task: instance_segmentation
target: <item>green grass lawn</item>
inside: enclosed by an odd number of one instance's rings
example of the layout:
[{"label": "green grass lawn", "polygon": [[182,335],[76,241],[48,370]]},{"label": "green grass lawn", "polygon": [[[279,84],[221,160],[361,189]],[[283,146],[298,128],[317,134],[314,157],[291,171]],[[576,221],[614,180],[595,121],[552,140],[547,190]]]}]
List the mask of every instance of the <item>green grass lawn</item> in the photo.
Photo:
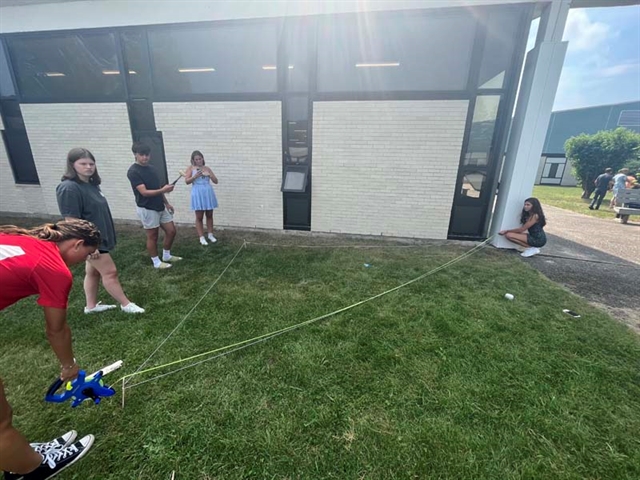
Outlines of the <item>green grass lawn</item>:
[{"label": "green grass lawn", "polygon": [[581,199],[583,191],[581,187],[542,186],[536,184],[533,191],[533,196],[537,198],[544,204],[550,205],[568,210],[595,217],[609,219],[615,219],[615,212],[608,207],[613,194],[608,192],[599,210],[590,210],[588,207],[592,199]]},{"label": "green grass lawn", "polygon": [[[45,391],[59,369],[44,337],[42,313],[31,298],[0,312],[0,371],[15,413],[15,425],[33,441],[48,440],[71,428],[96,435],[96,443],[88,457],[59,475],[59,479],[171,479],[222,479],[635,479],[640,476],[640,340],[602,312],[544,278],[516,255],[486,248],[471,258],[412,285],[344,313],[221,358],[127,390],[124,410],[119,394],[96,406],[87,403],[78,408],[42,402]],[[465,252],[471,245],[404,248],[278,248],[248,245],[189,318],[149,363],[158,365],[273,331],[344,307],[405,282]],[[134,371],[181,320],[224,269],[245,239],[274,243],[324,243],[338,240],[222,232],[216,246],[200,247],[192,229],[182,228],[174,252],[186,259],[168,271],[154,271],[145,253],[142,230],[129,228],[122,232],[114,255],[126,292],[148,312],[136,317],[114,312],[84,316],[81,268],[77,268],[69,315],[78,362],[91,371],[120,359],[126,364],[112,379]],[[562,313],[564,307],[583,314],[576,320]],[[516,296],[512,303],[502,297],[507,291]]]}]

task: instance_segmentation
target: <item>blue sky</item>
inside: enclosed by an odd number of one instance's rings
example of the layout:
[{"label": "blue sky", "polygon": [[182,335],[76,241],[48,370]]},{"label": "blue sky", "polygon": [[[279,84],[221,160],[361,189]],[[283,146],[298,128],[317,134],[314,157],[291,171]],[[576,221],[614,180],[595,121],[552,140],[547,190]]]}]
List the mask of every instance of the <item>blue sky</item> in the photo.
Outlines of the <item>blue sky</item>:
[{"label": "blue sky", "polygon": [[570,11],[563,39],[570,42],[554,106],[554,111],[589,106],[640,100],[640,6],[625,7],[597,8],[589,9],[574,9]]}]

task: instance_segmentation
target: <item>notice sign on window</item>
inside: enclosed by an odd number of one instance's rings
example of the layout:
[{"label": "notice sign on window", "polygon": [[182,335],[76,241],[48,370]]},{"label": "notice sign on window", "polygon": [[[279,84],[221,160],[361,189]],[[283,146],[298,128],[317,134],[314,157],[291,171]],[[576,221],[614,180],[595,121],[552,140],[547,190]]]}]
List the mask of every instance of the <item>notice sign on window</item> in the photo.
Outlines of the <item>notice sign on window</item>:
[{"label": "notice sign on window", "polygon": [[294,171],[288,171],[286,174],[283,191],[288,191],[303,192],[305,188],[306,172]]}]

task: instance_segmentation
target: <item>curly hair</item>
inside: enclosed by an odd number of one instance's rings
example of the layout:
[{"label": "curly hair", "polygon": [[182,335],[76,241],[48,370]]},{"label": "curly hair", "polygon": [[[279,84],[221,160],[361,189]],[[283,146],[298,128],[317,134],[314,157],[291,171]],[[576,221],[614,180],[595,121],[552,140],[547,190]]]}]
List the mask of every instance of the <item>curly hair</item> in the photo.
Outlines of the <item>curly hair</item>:
[{"label": "curly hair", "polygon": [[88,221],[79,219],[72,219],[53,223],[49,223],[29,229],[24,228],[12,225],[0,225],[0,233],[12,235],[24,235],[29,236],[43,240],[57,243],[72,239],[79,239],[83,241],[86,246],[95,247],[99,247],[101,240],[100,233],[97,227],[92,223]]}]

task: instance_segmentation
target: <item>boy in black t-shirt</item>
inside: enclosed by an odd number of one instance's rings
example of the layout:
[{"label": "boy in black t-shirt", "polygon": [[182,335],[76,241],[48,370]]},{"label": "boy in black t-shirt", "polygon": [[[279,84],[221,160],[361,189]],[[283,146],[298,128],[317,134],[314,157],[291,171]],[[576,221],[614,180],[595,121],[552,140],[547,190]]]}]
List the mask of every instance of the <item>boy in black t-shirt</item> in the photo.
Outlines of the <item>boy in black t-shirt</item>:
[{"label": "boy in black t-shirt", "polygon": [[[136,210],[147,236],[146,246],[155,268],[164,269],[172,266],[169,262],[180,261],[182,257],[172,256],[170,250],[176,235],[176,230],[173,220],[174,209],[167,201],[165,194],[173,191],[174,186],[169,184],[161,186],[159,178],[154,168],[149,165],[150,157],[150,147],[143,143],[137,142],[131,147],[135,157],[135,163],[129,168],[127,175],[134,193],[137,206]],[[163,244],[163,251],[162,262],[159,258],[157,244],[160,227],[165,233]]]},{"label": "boy in black t-shirt", "polygon": [[598,210],[608,190],[613,179],[612,168],[606,168],[604,173],[598,176],[594,182],[595,186],[594,196],[592,201],[589,207],[590,210]]}]

